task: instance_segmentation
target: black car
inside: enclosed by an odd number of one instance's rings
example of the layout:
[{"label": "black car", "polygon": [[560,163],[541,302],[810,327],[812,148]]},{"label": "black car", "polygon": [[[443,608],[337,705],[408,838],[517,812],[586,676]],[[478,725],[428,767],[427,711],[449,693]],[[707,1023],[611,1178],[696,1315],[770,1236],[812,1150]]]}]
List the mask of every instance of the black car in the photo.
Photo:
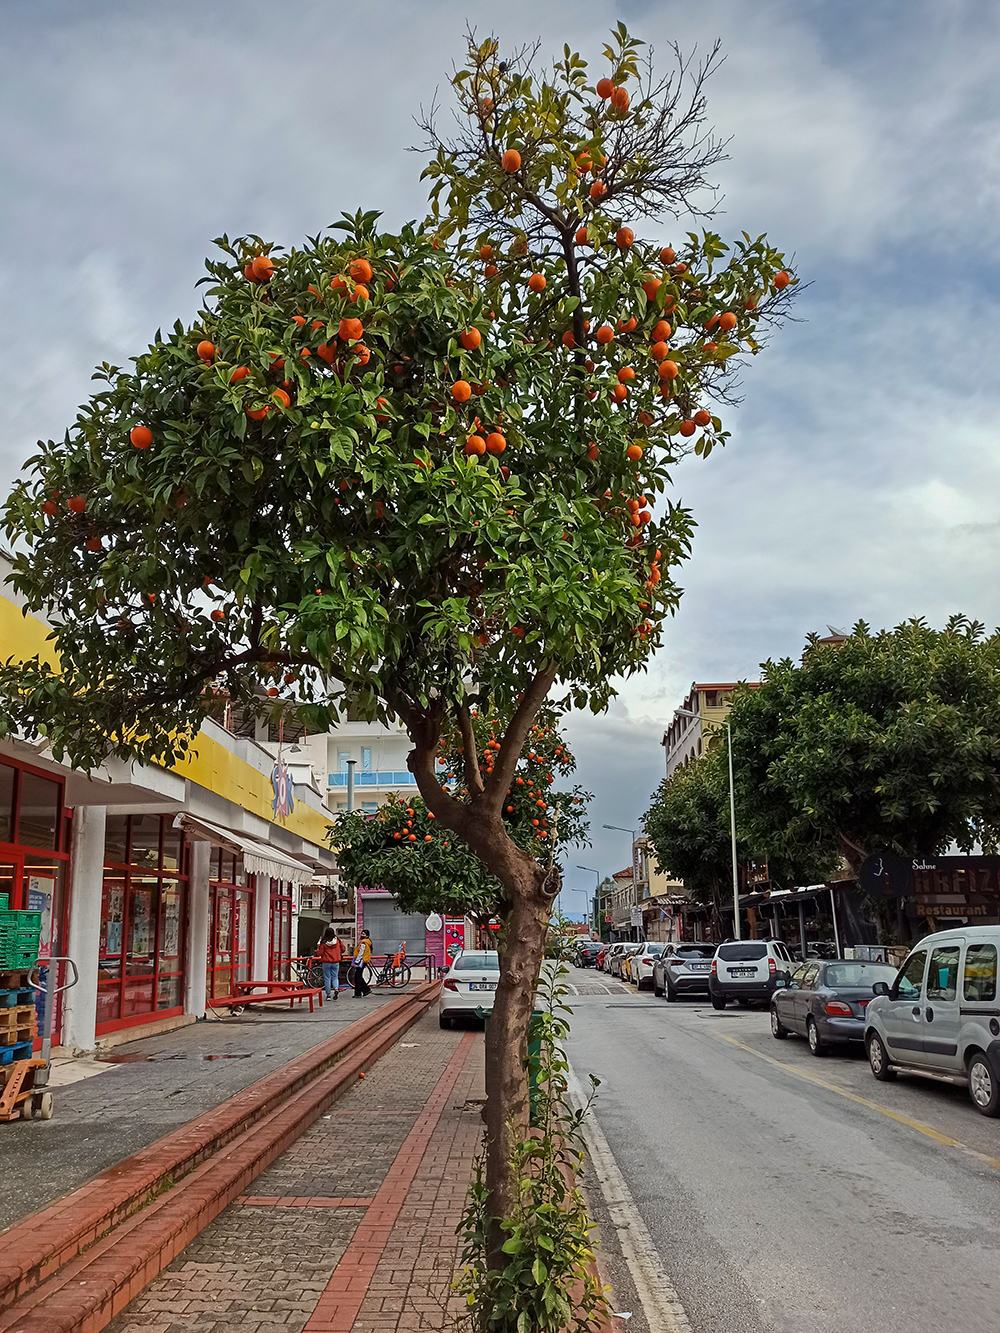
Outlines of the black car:
[{"label": "black car", "polygon": [[812,1054],[820,1057],[835,1044],[864,1040],[866,1004],[873,998],[873,984],[882,981],[892,984],[898,970],[887,964],[845,959],[831,961],[811,960],[797,967],[786,984],[778,983],[770,1004],[772,1035],[783,1040],[791,1033],[805,1036]]},{"label": "black car", "polygon": [[584,967],[595,966],[597,958],[602,946],[599,941],[589,940],[583,940],[578,943],[573,960],[577,966]]}]

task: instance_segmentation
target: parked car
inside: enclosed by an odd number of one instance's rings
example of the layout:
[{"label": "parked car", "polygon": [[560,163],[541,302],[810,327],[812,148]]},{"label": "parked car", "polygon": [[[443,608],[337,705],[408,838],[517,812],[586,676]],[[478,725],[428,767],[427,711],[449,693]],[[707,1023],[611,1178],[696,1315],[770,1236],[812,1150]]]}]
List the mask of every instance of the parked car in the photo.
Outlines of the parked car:
[{"label": "parked car", "polygon": [[665,996],[669,1002],[675,1002],[680,994],[709,994],[709,982],[711,970],[711,961],[715,953],[716,946],[712,944],[677,943],[667,945],[653,967],[652,975],[654,995]]},{"label": "parked car", "polygon": [[450,1028],[458,1015],[475,1016],[478,1008],[492,1012],[493,994],[496,990],[500,972],[498,951],[462,951],[455,957],[443,979],[438,1002],[440,1028]]},{"label": "parked car", "polygon": [[997,961],[1000,948],[1000,926],[969,926],[933,934],[920,941],[912,950],[891,982],[877,981],[865,1014],[864,1037],[873,1076],[881,1081],[893,1080],[899,1071],[920,1074],[966,1086],[976,1109],[985,1116],[1000,1116],[1000,1009],[997,1002]]},{"label": "parked car", "polygon": [[775,982],[780,975],[787,981],[795,965],[783,942],[776,940],[732,940],[719,945],[710,965],[709,992],[713,1007],[718,1010],[724,1009],[729,999],[737,999],[742,1006],[754,999],[768,1001],[775,988]]},{"label": "parked car", "polygon": [[604,965],[604,971],[609,974],[614,975],[614,965],[616,956],[620,955],[626,946],[624,942],[617,942],[612,944],[606,949]]},{"label": "parked car", "polygon": [[638,991],[653,988],[653,966],[664,950],[664,942],[647,942],[628,959],[629,971],[628,980],[637,987]]},{"label": "parked car", "polygon": [[624,960],[629,957],[640,949],[641,945],[637,943],[626,943],[621,944],[619,949],[612,957],[611,970],[611,974],[620,978],[624,977],[622,971]]},{"label": "parked car", "polygon": [[577,966],[584,967],[595,966],[601,946],[599,942],[589,939],[583,939],[577,945],[574,957],[574,961]]},{"label": "parked car", "polygon": [[835,1044],[864,1040],[865,1010],[873,997],[872,987],[877,981],[892,983],[897,969],[885,964],[845,959],[831,961],[810,961],[797,967],[786,984],[779,977],[770,1004],[771,1030],[776,1039],[785,1039],[791,1033],[805,1036],[813,1055],[822,1056]]}]

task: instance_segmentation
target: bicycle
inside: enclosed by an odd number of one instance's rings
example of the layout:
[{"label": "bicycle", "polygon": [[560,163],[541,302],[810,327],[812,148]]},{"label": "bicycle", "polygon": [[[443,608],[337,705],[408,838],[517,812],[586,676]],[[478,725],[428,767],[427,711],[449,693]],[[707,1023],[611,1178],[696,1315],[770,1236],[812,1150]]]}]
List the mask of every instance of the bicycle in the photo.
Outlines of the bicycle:
[{"label": "bicycle", "polygon": [[308,987],[312,988],[325,986],[322,963],[314,956],[298,957],[292,959],[292,965],[296,979]]},{"label": "bicycle", "polygon": [[[411,979],[411,969],[405,962],[405,948],[393,955],[387,955],[380,967],[375,968],[369,963],[362,965],[364,982],[369,986],[387,985],[396,988],[408,985]],[[347,984],[354,987],[356,981],[357,965],[352,962],[347,971]]]}]

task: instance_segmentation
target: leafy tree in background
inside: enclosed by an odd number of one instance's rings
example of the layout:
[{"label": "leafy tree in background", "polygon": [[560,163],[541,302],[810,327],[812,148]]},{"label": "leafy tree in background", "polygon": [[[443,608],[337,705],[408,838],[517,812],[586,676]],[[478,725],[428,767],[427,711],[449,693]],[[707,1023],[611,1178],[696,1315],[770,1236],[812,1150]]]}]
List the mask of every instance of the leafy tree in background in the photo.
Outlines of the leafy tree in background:
[{"label": "leafy tree in background", "polygon": [[[651,841],[658,864],[664,872],[680,880],[695,900],[713,908],[716,923],[720,922],[723,905],[730,906],[732,887],[732,849],[727,751],[722,745],[710,748],[703,756],[679,768],[661,783],[644,818],[644,828]],[[767,861],[771,882],[781,887],[824,881],[840,859],[830,847],[794,844],[788,840],[768,854],[754,836],[757,830],[747,792],[737,787],[737,855],[739,863]],[[739,690],[736,697],[755,692]]]},{"label": "leafy tree in background", "polygon": [[953,840],[966,852],[978,841],[989,851],[997,846],[1000,823],[1000,635],[986,636],[982,625],[954,615],[939,632],[918,618],[875,634],[861,621],[841,644],[824,645],[811,635],[802,661],[766,662],[759,689],[739,693],[730,712],[738,803],[750,841],[767,855],[786,855],[801,847],[845,857],[855,874],[868,854],[890,850],[906,856],[941,854]]},{"label": "leafy tree in background", "polygon": [[[662,81],[619,26],[596,83],[570,47],[550,72],[536,71],[530,49],[502,60],[496,42],[473,43],[453,85],[464,129],[453,143],[433,140],[431,219],[388,235],[363,211],[289,251],[253,237],[219,239],[196,322],[156,337],[130,368],[101,367],[101,386],[61,441],[42,442],[6,506],[7,532],[18,548],[13,581],[29,608],[51,614],[60,673],[37,660],[0,667],[0,727],[45,731],[56,756],[88,769],[112,753],[168,762],[187,751],[222,686],[235,707],[292,706],[311,730],[325,730],[351,705],[361,717],[402,719],[414,744],[408,762],[427,809],[500,880],[511,909],[487,1055],[487,1185],[494,1218],[509,1216],[515,1191],[508,1147],[527,1127],[526,1036],[558,869],[509,837],[503,811],[529,729],[553,687],[573,706],[601,711],[622,679],[645,667],[680,596],[672,572],[688,552],[693,520],[667,497],[671,464],[690,444],[702,456],[727,438],[715,409],[733,390],[735,371],[789,304],[795,280],[766,238],[740,237],[731,251],[715,233],[691,234],[674,248],[636,239],[640,220],[696,210],[720,148],[705,127],[704,82],[718,55],[696,70],[681,58]],[[435,763],[441,738],[452,726],[464,736],[463,793],[440,783]],[[480,699],[506,721],[489,764],[475,744],[470,708]],[[502,1263],[500,1226],[492,1228],[494,1262]]]},{"label": "leafy tree in background", "polygon": [[[342,880],[356,889],[367,885],[382,886],[392,893],[402,911],[470,916],[481,929],[497,917],[503,925],[511,911],[511,901],[502,883],[463,840],[451,837],[421,799],[392,796],[375,815],[357,811],[339,814],[332,831]],[[502,811],[506,832],[513,842],[547,866],[564,846],[584,844],[589,826],[586,812],[592,796],[579,787],[558,791],[553,784],[570,776],[577,762],[558,729],[555,709],[545,707],[529,732],[529,743],[519,761]],[[454,794],[461,796],[459,773],[463,771],[463,740],[453,731],[444,741],[438,764],[441,779]],[[478,754],[492,756],[504,729],[498,716],[472,708],[470,717]]]}]

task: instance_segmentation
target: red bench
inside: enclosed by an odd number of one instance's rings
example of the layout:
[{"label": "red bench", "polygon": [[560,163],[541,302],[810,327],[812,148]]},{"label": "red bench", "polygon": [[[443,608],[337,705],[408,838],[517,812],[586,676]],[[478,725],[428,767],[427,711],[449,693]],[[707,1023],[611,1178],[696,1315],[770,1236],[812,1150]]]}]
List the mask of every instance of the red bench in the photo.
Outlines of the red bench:
[{"label": "red bench", "polygon": [[308,1000],[310,1013],[314,1012],[314,998],[319,997],[321,1006],[323,1002],[323,988],[311,988],[298,981],[247,981],[235,983],[235,993],[227,996],[212,998],[208,1005],[213,1008],[228,1008],[232,1011],[250,1005],[288,999],[291,1010],[297,1002]]}]

